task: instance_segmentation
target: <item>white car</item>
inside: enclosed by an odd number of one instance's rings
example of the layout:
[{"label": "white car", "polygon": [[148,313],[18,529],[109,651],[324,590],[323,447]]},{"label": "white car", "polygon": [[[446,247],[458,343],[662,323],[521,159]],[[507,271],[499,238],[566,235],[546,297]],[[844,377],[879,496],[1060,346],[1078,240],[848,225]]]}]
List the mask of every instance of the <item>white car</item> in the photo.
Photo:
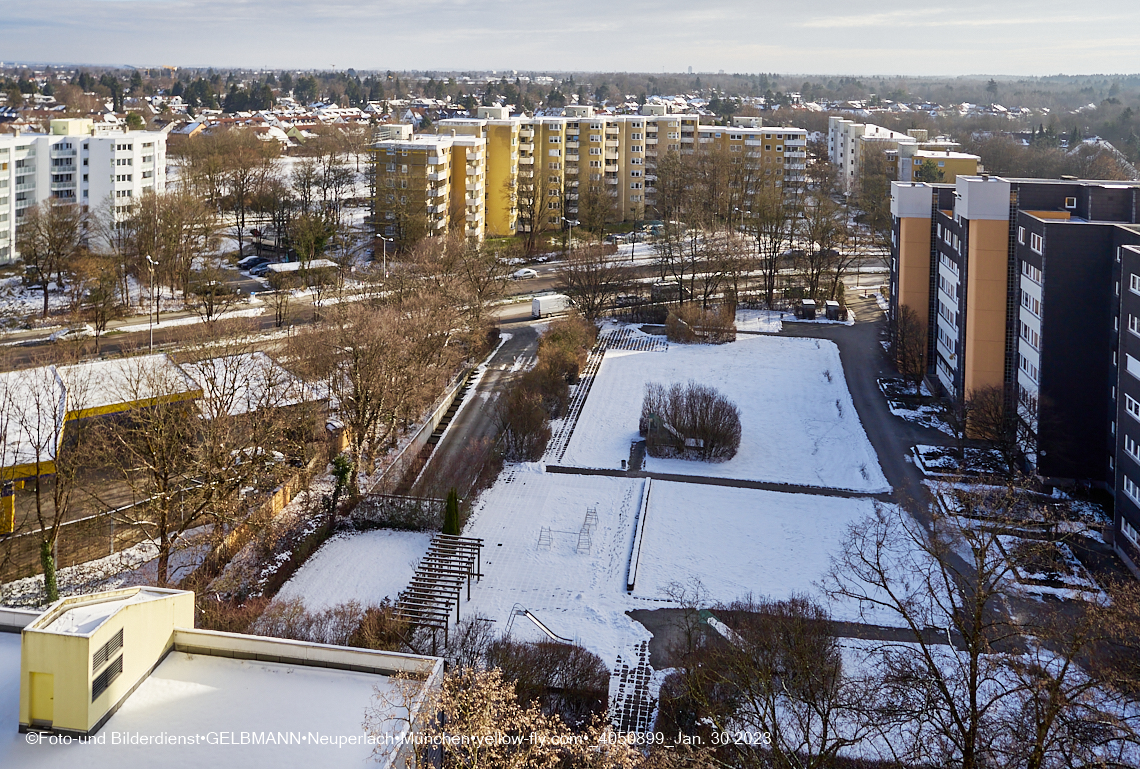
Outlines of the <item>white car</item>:
[{"label": "white car", "polygon": [[512,279],[517,280],[531,279],[539,277],[537,271],[531,268],[523,268],[516,271],[511,274]]},{"label": "white car", "polygon": [[95,332],[92,326],[87,323],[82,325],[58,330],[52,333],[48,338],[49,342],[70,341],[83,338],[90,338],[95,336]]}]

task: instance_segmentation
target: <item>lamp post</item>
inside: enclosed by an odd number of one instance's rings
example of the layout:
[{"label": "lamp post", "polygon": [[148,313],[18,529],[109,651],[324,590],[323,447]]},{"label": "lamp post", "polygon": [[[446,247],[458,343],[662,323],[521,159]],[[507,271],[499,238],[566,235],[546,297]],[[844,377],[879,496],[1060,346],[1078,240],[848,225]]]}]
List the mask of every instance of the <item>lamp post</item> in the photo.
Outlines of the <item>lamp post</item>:
[{"label": "lamp post", "polygon": [[153,334],[154,326],[157,322],[158,314],[158,303],[155,291],[156,284],[155,275],[157,264],[149,254],[145,256],[148,263],[151,277],[151,286],[152,302],[154,306],[154,314],[153,319],[149,324],[149,350],[153,353]]},{"label": "lamp post", "polygon": [[568,240],[567,242],[569,255],[572,255],[572,235],[573,227],[581,223],[577,220],[573,220],[562,217],[562,220],[568,225],[569,229]]},{"label": "lamp post", "polygon": [[387,260],[387,254],[386,250],[388,241],[394,242],[394,238],[387,238],[380,234],[380,239],[382,240],[383,262],[383,268],[385,277],[388,277]]}]

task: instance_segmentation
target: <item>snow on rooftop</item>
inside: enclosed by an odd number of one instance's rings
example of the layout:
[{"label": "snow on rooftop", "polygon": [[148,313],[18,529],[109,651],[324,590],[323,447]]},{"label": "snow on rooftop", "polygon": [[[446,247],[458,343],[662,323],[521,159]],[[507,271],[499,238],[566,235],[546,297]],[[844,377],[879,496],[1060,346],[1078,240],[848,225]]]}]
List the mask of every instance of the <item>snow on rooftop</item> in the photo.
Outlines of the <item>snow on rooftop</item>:
[{"label": "snow on rooftop", "polygon": [[171,593],[142,589],[133,594],[108,600],[102,600],[75,606],[62,612],[44,627],[37,629],[52,633],[72,635],[87,635],[93,632],[114,614],[127,605],[169,597]]},{"label": "snow on rooftop", "polygon": [[88,362],[57,368],[69,392],[69,406],[73,411],[102,410],[176,394],[192,393],[199,388],[165,353]]},{"label": "snow on rooftop", "polygon": [[67,406],[67,395],[63,383],[52,366],[0,373],[0,466],[7,467],[53,461],[62,438]]},{"label": "snow on rooftop", "polygon": [[645,469],[650,471],[837,488],[876,493],[891,489],[861,424],[846,384],[838,348],[831,341],[805,338],[747,337],[726,345],[670,345],[667,352],[611,350],[606,353],[561,465],[619,469],[622,459],[629,459],[631,442],[639,440],[638,423],[647,381],[668,384],[691,380],[716,388],[740,408],[742,428],[741,448],[733,459],[720,463],[646,457]]},{"label": "snow on rooftop", "polygon": [[306,389],[304,383],[262,351],[208,359],[183,366],[184,370],[203,393],[203,410],[208,414],[215,414],[222,410],[232,416],[264,409],[298,404],[306,400]]},{"label": "snow on rooftop", "polygon": [[[295,665],[267,663],[171,652],[95,736],[103,742],[81,744],[75,739],[70,745],[30,744],[16,730],[19,703],[20,635],[0,632],[0,724],[0,765],[28,769],[80,765],[93,769],[158,766],[168,769],[226,766],[273,769],[289,767],[361,767],[370,763],[371,745],[343,743],[350,738],[362,743],[365,711],[372,704],[374,689],[392,691],[392,679],[377,675]],[[320,744],[321,737],[333,742]]]}]

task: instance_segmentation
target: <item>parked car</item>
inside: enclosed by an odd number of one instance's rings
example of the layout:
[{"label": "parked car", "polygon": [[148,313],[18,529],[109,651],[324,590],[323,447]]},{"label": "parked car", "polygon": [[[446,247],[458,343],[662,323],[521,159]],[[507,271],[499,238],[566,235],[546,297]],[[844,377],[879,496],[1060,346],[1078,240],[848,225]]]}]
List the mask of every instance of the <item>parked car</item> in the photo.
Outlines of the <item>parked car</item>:
[{"label": "parked car", "polygon": [[254,267],[249,270],[249,274],[254,277],[264,277],[268,272],[269,262],[265,262]]},{"label": "parked car", "polygon": [[237,263],[238,267],[243,270],[248,270],[261,264],[269,263],[270,259],[259,255],[252,255],[240,259]]},{"label": "parked car", "polygon": [[537,271],[531,268],[523,268],[518,270],[517,270],[511,274],[512,279],[517,280],[531,279],[539,277]]},{"label": "parked car", "polygon": [[52,333],[48,338],[49,342],[70,341],[85,338],[90,338],[95,336],[95,332],[92,326],[87,323],[82,325],[58,330]]}]

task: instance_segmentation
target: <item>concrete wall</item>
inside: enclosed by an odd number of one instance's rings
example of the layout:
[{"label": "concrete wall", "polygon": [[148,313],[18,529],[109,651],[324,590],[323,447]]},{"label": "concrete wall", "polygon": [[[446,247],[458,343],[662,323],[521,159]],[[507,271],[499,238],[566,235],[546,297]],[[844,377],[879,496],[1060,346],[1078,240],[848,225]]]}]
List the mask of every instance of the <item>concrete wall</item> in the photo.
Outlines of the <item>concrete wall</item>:
[{"label": "concrete wall", "polygon": [[1004,220],[970,220],[968,243],[968,267],[967,300],[965,306],[964,392],[967,397],[976,390],[991,386],[1004,386],[1008,268],[1008,222]]}]

